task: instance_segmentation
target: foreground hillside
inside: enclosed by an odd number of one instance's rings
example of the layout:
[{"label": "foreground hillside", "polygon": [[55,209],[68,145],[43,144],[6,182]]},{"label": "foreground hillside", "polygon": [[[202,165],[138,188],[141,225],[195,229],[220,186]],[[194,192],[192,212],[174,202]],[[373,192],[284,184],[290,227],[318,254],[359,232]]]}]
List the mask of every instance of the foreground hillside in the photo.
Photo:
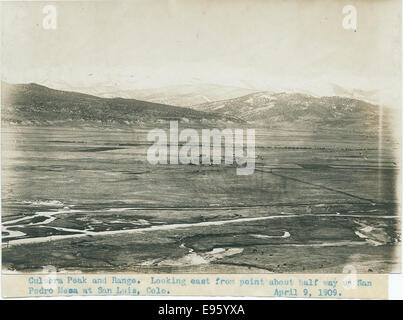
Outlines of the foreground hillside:
[{"label": "foreground hillside", "polygon": [[176,120],[186,122],[201,123],[230,122],[239,120],[225,114],[218,114],[185,108],[142,101],[133,99],[113,98],[102,98],[80,93],[56,90],[35,84],[20,84],[14,85],[2,83],[2,120],[7,122],[21,124],[47,124],[67,122],[79,123],[92,122],[103,124],[154,124],[171,120]]}]

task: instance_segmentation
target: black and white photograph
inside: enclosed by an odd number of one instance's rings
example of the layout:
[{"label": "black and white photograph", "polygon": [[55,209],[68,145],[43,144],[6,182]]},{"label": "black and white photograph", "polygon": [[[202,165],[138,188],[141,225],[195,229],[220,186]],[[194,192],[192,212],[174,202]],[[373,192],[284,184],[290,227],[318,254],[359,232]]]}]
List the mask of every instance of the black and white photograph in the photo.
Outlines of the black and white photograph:
[{"label": "black and white photograph", "polygon": [[57,273],[120,274],[341,274],[347,271],[359,274],[388,274],[401,272],[401,1],[287,0],[281,1],[201,0],[137,1],[1,1],[1,186],[2,274],[29,274],[49,269]]}]

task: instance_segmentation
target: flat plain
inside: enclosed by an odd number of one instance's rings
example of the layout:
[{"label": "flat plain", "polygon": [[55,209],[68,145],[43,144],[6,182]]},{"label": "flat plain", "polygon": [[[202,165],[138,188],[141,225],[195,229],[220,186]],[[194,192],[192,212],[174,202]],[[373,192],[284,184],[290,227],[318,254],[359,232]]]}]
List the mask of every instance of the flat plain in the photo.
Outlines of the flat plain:
[{"label": "flat plain", "polygon": [[262,128],[256,130],[256,167],[254,175],[237,176],[235,165],[150,165],[145,158],[150,142],[145,138],[150,128],[127,126],[34,126],[11,125],[3,127],[2,193],[3,272],[36,271],[49,264],[61,271],[114,272],[241,272],[245,273],[272,272],[286,273],[321,272],[342,273],[345,266],[354,266],[358,272],[399,272],[400,224],[398,190],[400,164],[396,156],[399,146],[386,131],[381,135],[349,133],[342,130],[305,131]]}]

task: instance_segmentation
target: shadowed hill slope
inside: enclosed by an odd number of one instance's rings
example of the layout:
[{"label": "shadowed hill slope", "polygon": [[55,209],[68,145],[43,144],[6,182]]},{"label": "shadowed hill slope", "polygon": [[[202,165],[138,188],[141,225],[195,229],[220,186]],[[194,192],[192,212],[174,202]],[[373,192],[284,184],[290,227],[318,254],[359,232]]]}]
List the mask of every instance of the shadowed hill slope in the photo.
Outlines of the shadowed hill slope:
[{"label": "shadowed hill slope", "polygon": [[124,124],[139,123],[153,124],[173,120],[198,123],[207,123],[241,121],[234,117],[224,114],[200,111],[192,109],[142,101],[133,99],[113,98],[102,98],[80,93],[56,90],[36,84],[12,84],[2,83],[2,121],[25,124],[48,124],[64,122],[76,123],[89,122]]}]

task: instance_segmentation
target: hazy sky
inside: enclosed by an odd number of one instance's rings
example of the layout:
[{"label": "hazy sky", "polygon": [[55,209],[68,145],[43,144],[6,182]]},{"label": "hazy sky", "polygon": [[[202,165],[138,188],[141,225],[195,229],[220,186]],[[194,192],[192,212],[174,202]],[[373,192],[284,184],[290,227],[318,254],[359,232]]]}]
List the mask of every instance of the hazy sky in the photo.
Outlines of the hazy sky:
[{"label": "hazy sky", "polygon": [[[391,105],[396,104],[400,96],[401,11],[400,0],[363,0],[359,1],[317,0],[234,0],[146,0],[125,2],[77,1],[54,2],[22,1],[2,3],[1,24],[2,35],[1,62],[2,79],[11,82],[36,82],[58,87],[81,86],[90,86],[101,83],[127,89],[149,88],[183,84],[212,83],[248,88],[276,90],[285,89],[306,90],[321,95],[329,94],[332,85],[336,84],[347,89],[377,90],[379,102]],[[356,5],[358,16],[358,31],[346,30],[342,27],[343,14],[342,10],[345,4]],[[57,30],[45,30],[42,25],[43,16],[42,9],[45,4],[55,4],[57,11]]]}]

